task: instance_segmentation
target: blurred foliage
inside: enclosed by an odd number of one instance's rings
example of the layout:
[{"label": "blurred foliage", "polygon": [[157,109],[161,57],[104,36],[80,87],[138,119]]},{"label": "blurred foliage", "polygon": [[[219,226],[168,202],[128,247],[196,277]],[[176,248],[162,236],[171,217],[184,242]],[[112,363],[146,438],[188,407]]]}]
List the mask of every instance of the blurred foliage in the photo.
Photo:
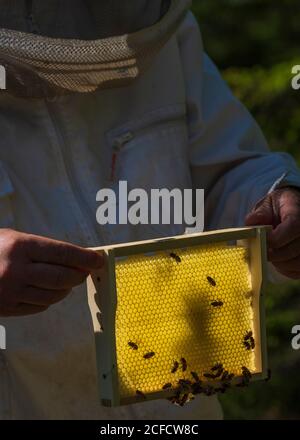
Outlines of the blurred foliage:
[{"label": "blurred foliage", "polygon": [[[273,150],[287,151],[294,156],[300,165],[300,91],[293,90],[291,86],[291,67],[300,63],[299,45],[300,41],[300,2],[296,0],[194,0],[193,8],[201,27],[205,49],[222,70],[224,76],[236,95],[248,108],[259,122]],[[267,323],[269,362],[272,372],[271,382],[253,384],[248,389],[234,390],[221,397],[226,419],[300,419],[300,382],[299,378],[300,366],[300,352],[291,349],[291,330],[294,325],[300,324],[300,285],[297,281],[278,285],[269,285],[267,295]]]}]

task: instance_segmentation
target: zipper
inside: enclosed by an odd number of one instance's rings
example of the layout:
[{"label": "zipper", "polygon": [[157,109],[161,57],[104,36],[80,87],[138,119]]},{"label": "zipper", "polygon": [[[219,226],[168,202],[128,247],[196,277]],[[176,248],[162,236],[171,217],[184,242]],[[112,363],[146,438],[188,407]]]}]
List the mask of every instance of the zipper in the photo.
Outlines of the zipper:
[{"label": "zipper", "polygon": [[115,183],[116,179],[116,169],[120,154],[126,145],[137,137],[152,131],[152,128],[161,128],[159,127],[169,128],[175,125],[180,119],[181,122],[183,117],[179,116],[169,120],[165,120],[158,123],[153,123],[144,127],[132,129],[125,132],[120,135],[113,138],[112,145],[112,153],[111,170],[110,181]]},{"label": "zipper", "polygon": [[[86,226],[84,229],[87,233],[86,239],[92,247],[96,245],[94,244],[99,242],[99,235],[101,240],[105,242],[101,236],[101,233],[98,233],[94,227],[90,219],[93,218],[93,213],[85,199],[80,186],[72,177],[72,173],[63,152],[63,148],[60,148],[59,152],[62,159],[64,170],[71,188],[74,199],[77,203],[76,204],[81,215],[81,219]],[[49,115],[58,138],[62,146],[68,147],[68,143],[63,132],[61,128],[60,123],[57,118],[56,113],[54,106],[55,104],[46,100],[45,101],[46,105]],[[84,209],[80,208],[84,205]],[[89,236],[92,235],[93,239]]]},{"label": "zipper", "polygon": [[110,181],[113,182],[115,181],[116,169],[117,164],[118,156],[120,152],[127,143],[134,139],[134,134],[130,131],[128,131],[120,136],[116,137],[113,142],[113,149],[111,167],[111,172]]}]

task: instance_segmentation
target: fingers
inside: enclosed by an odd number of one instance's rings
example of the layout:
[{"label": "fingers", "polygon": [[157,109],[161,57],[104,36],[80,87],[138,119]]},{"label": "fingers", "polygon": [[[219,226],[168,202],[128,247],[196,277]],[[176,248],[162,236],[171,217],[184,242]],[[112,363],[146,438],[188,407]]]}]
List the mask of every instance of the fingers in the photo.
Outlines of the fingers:
[{"label": "fingers", "polygon": [[289,270],[281,269],[279,265],[278,267],[277,264],[275,267],[278,271],[279,272],[283,275],[291,279],[295,280],[299,280],[300,276],[300,272]]},{"label": "fingers", "polygon": [[1,317],[18,317],[32,315],[38,314],[43,312],[47,310],[49,306],[37,306],[29,304],[22,304],[22,303],[15,307],[9,307],[1,308]]},{"label": "fingers", "polygon": [[300,238],[300,223],[299,216],[297,217],[292,216],[288,216],[284,221],[277,226],[274,230],[269,233],[268,237],[269,247],[274,249],[278,249],[283,247],[289,244],[299,238]]},{"label": "fingers", "polygon": [[300,273],[300,254],[299,256],[293,259],[279,262],[280,263],[275,263],[275,267],[281,272],[288,272],[286,271],[294,272],[298,272],[299,275]]},{"label": "fingers", "polygon": [[28,242],[28,256],[32,262],[50,263],[70,267],[77,268],[89,271],[100,268],[103,263],[103,257],[95,251],[70,244],[42,237],[37,237],[30,234],[26,239]]},{"label": "fingers", "polygon": [[[269,259],[272,263],[278,263],[296,259],[300,254],[300,238],[297,238],[297,239],[286,245],[278,249],[272,248],[274,249],[269,249],[268,255]],[[300,270],[300,265],[299,268]]]},{"label": "fingers", "polygon": [[21,304],[27,304],[37,306],[48,307],[61,301],[66,297],[67,297],[70,292],[69,290],[52,290],[40,289],[32,287],[28,287],[22,292],[21,299],[22,300]]},{"label": "fingers", "polygon": [[271,225],[272,225],[274,221],[274,215],[273,210],[272,199],[269,195],[267,197],[259,201],[251,212],[246,216],[245,223],[246,226]]},{"label": "fingers", "polygon": [[1,252],[0,257],[0,316],[19,316],[40,313],[46,310],[50,306],[64,299],[73,287],[80,285],[91,271],[101,267],[103,262],[103,256],[92,250],[79,247],[74,245],[37,236],[26,234],[11,230],[0,229]]},{"label": "fingers", "polygon": [[59,291],[64,290],[69,290],[78,285],[82,284],[88,276],[88,273],[81,270],[78,270],[67,267],[54,265],[54,264],[34,263],[27,266],[27,283],[28,285],[44,289],[57,290]]}]

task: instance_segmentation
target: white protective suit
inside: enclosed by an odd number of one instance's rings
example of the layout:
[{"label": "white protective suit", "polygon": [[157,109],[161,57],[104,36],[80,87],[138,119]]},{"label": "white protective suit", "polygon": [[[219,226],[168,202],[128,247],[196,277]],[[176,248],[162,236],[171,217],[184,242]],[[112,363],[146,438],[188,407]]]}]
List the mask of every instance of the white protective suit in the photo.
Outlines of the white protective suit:
[{"label": "white protective suit", "polygon": [[[118,180],[127,180],[130,188],[204,188],[206,192],[206,229],[224,228],[243,225],[245,215],[282,175],[283,183],[300,186],[300,175],[292,158],[285,154],[270,153],[260,129],[244,107],[233,96],[210,59],[204,53],[198,23],[189,12],[181,26],[155,58],[146,73],[127,87],[107,89],[85,94],[73,94],[49,100],[16,98],[7,93],[0,93],[0,226],[63,240],[88,247],[182,233],[184,228],[176,226],[100,226],[96,222],[96,193],[102,188],[113,187],[117,190]],[[183,408],[173,407],[168,401],[150,402],[115,409],[103,408],[98,403],[94,338],[85,285],[75,289],[65,300],[39,315],[24,317],[0,319],[7,332],[7,349],[0,352],[0,419],[203,419],[217,419],[223,416],[216,397],[200,397]],[[113,144],[129,131],[134,135],[123,146],[116,165],[114,183],[110,182]]]}]

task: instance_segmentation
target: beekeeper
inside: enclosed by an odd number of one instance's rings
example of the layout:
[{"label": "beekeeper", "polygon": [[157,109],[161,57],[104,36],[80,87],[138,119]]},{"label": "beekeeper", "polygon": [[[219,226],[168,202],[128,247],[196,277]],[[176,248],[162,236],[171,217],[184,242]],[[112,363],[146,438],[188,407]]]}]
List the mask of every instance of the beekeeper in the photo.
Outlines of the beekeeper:
[{"label": "beekeeper", "polygon": [[217,419],[223,416],[216,397],[200,397],[182,409],[166,401],[150,402],[116,409],[102,408],[98,402],[94,338],[84,281],[88,273],[102,265],[101,257],[86,248],[106,244],[184,233],[183,226],[97,225],[95,194],[102,188],[117,189],[119,180],[125,180],[131,188],[204,188],[206,192],[206,229],[239,226],[249,224],[272,224],[274,228],[269,239],[269,257],[279,272],[291,278],[300,278],[300,242],[300,175],[292,158],[286,154],[270,153],[261,131],[240,102],[233,96],[204,50],[198,25],[189,8],[190,0],[133,0],[129,1],[77,0],[14,1],[0,0],[0,63],[6,70],[7,90],[0,93],[0,324],[6,328],[6,350],[0,350],[0,419]]}]

